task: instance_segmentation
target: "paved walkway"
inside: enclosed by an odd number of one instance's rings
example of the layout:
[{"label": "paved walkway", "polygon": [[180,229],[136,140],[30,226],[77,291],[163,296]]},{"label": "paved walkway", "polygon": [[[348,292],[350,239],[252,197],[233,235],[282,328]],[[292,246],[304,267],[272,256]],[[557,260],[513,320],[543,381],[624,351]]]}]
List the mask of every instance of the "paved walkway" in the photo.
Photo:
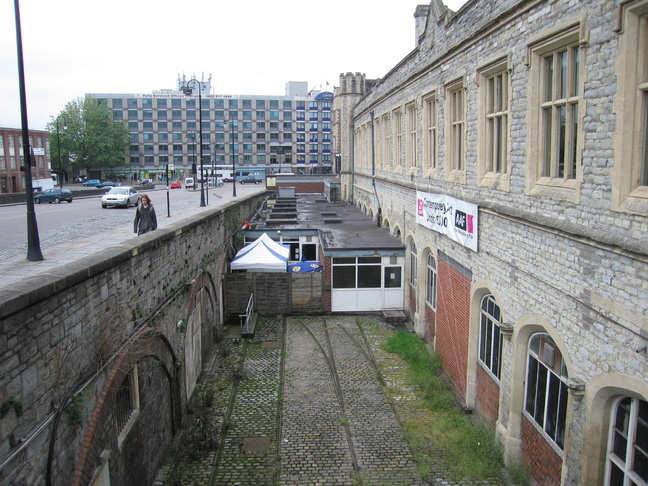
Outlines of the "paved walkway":
[{"label": "paved walkway", "polygon": [[[83,223],[77,224],[71,221],[70,226],[56,231],[40,235],[40,247],[44,260],[36,262],[26,260],[26,243],[0,251],[0,288],[8,287],[15,282],[34,275],[44,274],[57,267],[72,264],[79,259],[110,246],[116,245],[137,237],[133,232],[133,224],[129,217],[129,222],[115,226],[110,224],[105,227]],[[220,207],[231,201],[231,197],[216,197],[211,194],[208,207],[201,207],[192,201],[183,201],[174,205],[171,212],[171,217],[167,217],[166,201],[161,201],[156,206],[158,217],[158,227],[162,228],[175,223],[200,212]],[[240,188],[237,186],[238,196],[246,196],[253,193],[265,191],[265,187],[246,185]],[[176,209],[182,204],[181,209]]]},{"label": "paved walkway", "polygon": [[404,436],[400,421],[400,401],[406,401],[409,409],[417,399],[412,391],[394,399],[388,399],[383,390],[386,385],[406,390],[410,388],[404,381],[403,362],[380,349],[380,345],[397,330],[375,319],[349,315],[322,316],[276,317],[261,318],[258,331],[253,338],[241,340],[236,330],[221,343],[211,362],[207,365],[192,403],[196,422],[208,422],[217,437],[217,451],[192,455],[191,442],[201,435],[186,431],[187,441],[179,440],[166,464],[159,472],[155,486],[258,486],[347,486],[498,485],[498,481],[451,481],[448,466],[439,452],[432,452],[430,477],[423,479]]}]

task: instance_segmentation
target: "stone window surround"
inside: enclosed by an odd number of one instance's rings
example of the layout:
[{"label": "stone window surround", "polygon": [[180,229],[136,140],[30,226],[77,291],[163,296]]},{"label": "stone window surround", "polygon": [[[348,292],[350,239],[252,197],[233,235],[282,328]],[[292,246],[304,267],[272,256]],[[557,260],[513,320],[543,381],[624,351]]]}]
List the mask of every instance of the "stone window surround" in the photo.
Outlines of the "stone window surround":
[{"label": "stone window surround", "polygon": [[400,107],[393,109],[391,113],[393,134],[393,159],[392,159],[394,171],[399,172],[402,170],[403,161],[402,144],[402,111]]},{"label": "stone window surround", "polygon": [[611,171],[612,193],[611,210],[648,216],[648,186],[639,185],[641,174],[642,150],[648,150],[646,136],[646,126],[642,127],[648,102],[648,79],[641,79],[642,73],[646,73],[648,66],[639,64],[637,60],[646,59],[648,28],[648,0],[624,1],[618,9],[617,26],[615,30],[618,35],[619,53],[616,68],[618,87],[614,102],[614,110],[617,115],[614,147],[615,151],[614,164]]},{"label": "stone window surround", "polygon": [[[445,84],[446,104],[445,111],[446,115],[445,120],[446,129],[445,172],[445,177],[447,182],[462,184],[466,185],[466,126],[467,88],[465,82],[465,76],[462,75]],[[453,108],[453,104],[461,95],[461,112],[456,114]],[[456,146],[458,141],[454,135],[458,133],[460,135],[461,148]]]},{"label": "stone window surround", "polygon": [[407,170],[407,175],[416,175],[418,165],[417,161],[418,153],[417,141],[418,121],[418,113],[416,100],[413,100],[405,104],[406,142],[406,157],[405,161]]},{"label": "stone window surround", "polygon": [[[511,122],[510,107],[512,96],[512,85],[510,81],[511,67],[511,57],[510,54],[497,58],[477,68],[477,82],[479,91],[478,104],[478,129],[477,172],[478,186],[509,192],[511,172],[510,153],[511,144],[510,131]],[[505,88],[507,95],[507,105],[502,109],[502,113],[508,121],[504,137],[506,137],[506,151],[503,155],[504,162],[506,169],[500,172],[495,172],[491,170],[488,153],[489,141],[487,137],[488,97],[488,79],[502,73],[507,73],[507,82]]]},{"label": "stone window surround", "polygon": [[429,177],[438,178],[438,134],[439,130],[438,121],[438,95],[436,89],[423,95],[423,139],[423,169],[425,177]]},{"label": "stone window surround", "polygon": [[571,46],[578,46],[582,51],[587,44],[588,40],[585,15],[582,14],[561,24],[532,39],[527,45],[527,57],[526,66],[529,70],[528,83],[528,122],[526,184],[526,195],[543,197],[580,204],[580,192],[582,181],[582,159],[581,155],[584,139],[583,122],[585,111],[585,102],[583,98],[585,75],[586,58],[583,51],[581,57],[579,79],[579,89],[578,118],[580,122],[577,131],[577,147],[576,176],[572,179],[541,177],[543,144],[542,139],[541,103],[542,89],[541,77],[543,69],[541,61],[546,54]]}]

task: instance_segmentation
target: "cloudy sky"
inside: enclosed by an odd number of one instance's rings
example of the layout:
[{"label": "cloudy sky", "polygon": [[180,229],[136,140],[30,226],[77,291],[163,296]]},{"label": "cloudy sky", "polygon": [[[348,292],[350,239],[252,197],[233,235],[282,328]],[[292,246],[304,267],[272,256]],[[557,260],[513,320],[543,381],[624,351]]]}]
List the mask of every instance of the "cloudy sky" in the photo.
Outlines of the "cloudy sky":
[{"label": "cloudy sky", "polygon": [[[20,10],[29,128],[41,129],[71,100],[89,93],[148,93],[160,89],[175,89],[178,74],[212,77],[213,94],[251,94],[284,95],[286,81],[305,81],[314,89],[338,86],[340,72],[363,72],[370,78],[382,77],[415,46],[413,13],[418,4],[425,4],[426,0],[329,0],[323,3],[298,0],[256,0],[173,2],[166,0],[115,0],[97,3],[86,0],[20,0]],[[14,0],[0,0],[0,126],[21,127]],[[467,0],[443,0],[451,9],[458,10]]]}]

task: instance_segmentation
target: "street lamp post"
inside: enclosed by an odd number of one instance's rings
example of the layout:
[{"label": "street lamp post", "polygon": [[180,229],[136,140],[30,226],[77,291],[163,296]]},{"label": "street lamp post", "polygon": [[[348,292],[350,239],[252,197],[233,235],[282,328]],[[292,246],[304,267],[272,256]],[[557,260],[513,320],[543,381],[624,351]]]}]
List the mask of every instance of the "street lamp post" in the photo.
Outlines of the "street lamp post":
[{"label": "street lamp post", "polygon": [[[63,186],[63,176],[62,165],[60,141],[59,118],[58,116],[56,119],[57,143],[58,156],[59,166],[59,175],[58,173],[59,181],[59,185],[62,190]],[[63,117],[63,130],[67,129],[66,121]]]},{"label": "street lamp post", "polygon": [[[188,81],[188,83],[194,82],[198,83],[199,119],[199,137],[200,145],[199,150],[200,162],[201,192],[200,207],[205,207],[206,205],[205,201],[204,186],[203,163],[203,152],[202,143],[203,139],[202,132],[202,120],[201,97],[201,83],[197,79],[193,78]],[[187,96],[191,95],[194,89],[188,86],[182,88],[183,93]]]},{"label": "street lamp post", "polygon": [[25,183],[27,215],[27,261],[42,261],[44,258],[40,246],[40,242],[34,205],[34,200],[31,169],[31,150],[29,144],[29,133],[26,100],[26,94],[21,29],[19,6],[19,0],[14,0],[16,32],[20,99],[25,176]]}]

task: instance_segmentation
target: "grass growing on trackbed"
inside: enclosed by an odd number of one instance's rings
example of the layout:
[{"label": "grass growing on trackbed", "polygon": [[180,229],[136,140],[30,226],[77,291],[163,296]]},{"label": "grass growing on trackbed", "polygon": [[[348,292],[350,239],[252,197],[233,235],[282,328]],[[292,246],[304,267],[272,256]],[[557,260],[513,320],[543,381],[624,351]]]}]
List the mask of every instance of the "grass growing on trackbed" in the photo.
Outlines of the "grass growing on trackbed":
[{"label": "grass growing on trackbed", "polygon": [[[427,350],[425,344],[414,334],[404,331],[400,331],[387,340],[382,347],[384,351],[395,354],[408,364],[407,379],[414,388],[420,401],[416,412],[407,415],[403,422],[409,442],[424,475],[429,475],[433,466],[434,456],[440,453],[444,459],[443,463],[449,467],[448,472],[453,479],[483,479],[500,477],[504,466],[501,448],[497,442],[491,425],[473,415],[467,415],[459,406],[445,376],[440,359],[437,354]],[[527,483],[518,472],[509,471],[509,480],[521,485]]]}]

